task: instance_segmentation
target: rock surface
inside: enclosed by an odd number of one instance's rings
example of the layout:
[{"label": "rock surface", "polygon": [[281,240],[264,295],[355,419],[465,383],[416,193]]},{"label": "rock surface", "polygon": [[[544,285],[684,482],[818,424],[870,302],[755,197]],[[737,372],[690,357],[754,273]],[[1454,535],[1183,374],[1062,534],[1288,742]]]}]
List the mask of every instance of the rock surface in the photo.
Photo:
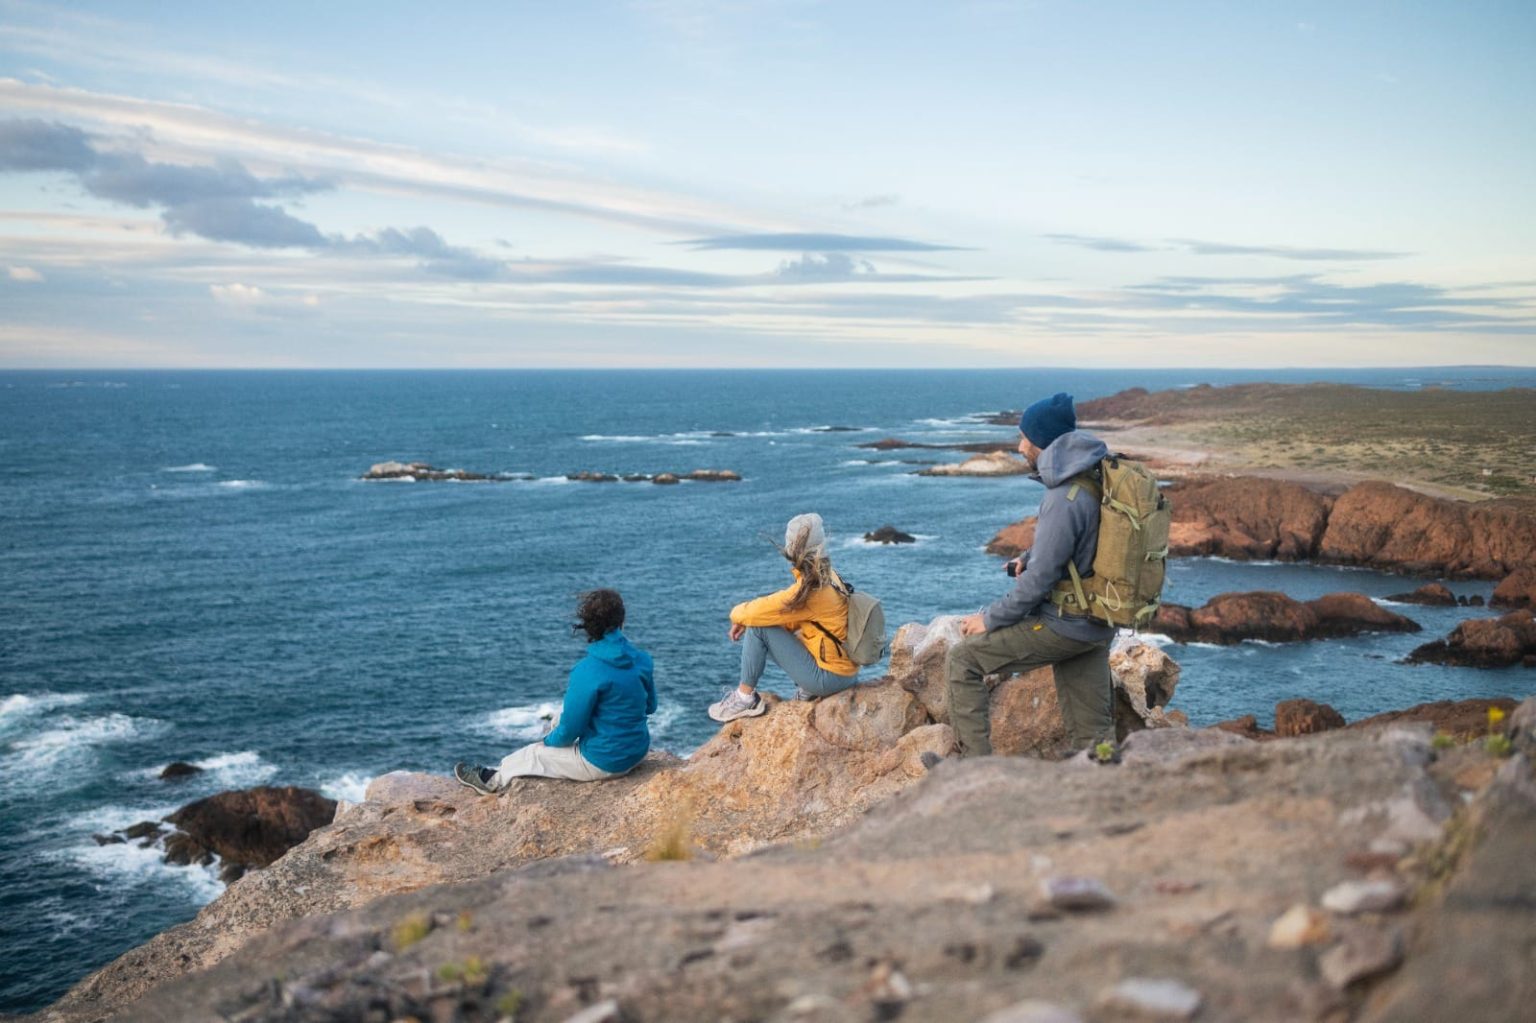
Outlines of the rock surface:
[{"label": "rock surface", "polygon": [[[482,876],[348,904],[235,940],[211,919],[185,926],[188,954],[216,943],[231,951],[211,968],[155,987],[135,1004],[86,1000],[80,988],[51,1012],[62,1023],[119,1007],[122,1020],[360,1018],[492,1018],[516,1000],[519,1021],[561,1023],[585,1011],[632,1021],[829,1020],[1121,1019],[1129,1004],[1106,1016],[1105,992],[1136,988],[1137,1011],[1183,1011],[1161,995],[1197,993],[1201,1018],[1271,1021],[1317,1018],[1320,1005],[1344,1006],[1371,1019],[1422,1019],[1431,1008],[1453,1019],[1519,1019],[1534,992],[1525,950],[1536,937],[1536,916],[1528,911],[1536,814],[1530,763],[1518,752],[1467,810],[1476,827],[1454,823],[1445,840],[1459,855],[1428,851],[1401,867],[1411,883],[1430,883],[1429,863],[1452,864],[1450,878],[1424,888],[1426,927],[1404,920],[1416,943],[1405,946],[1397,929],[1351,920],[1319,964],[1310,950],[1280,954],[1265,944],[1276,916],[1352,877],[1348,860],[1392,829],[1380,808],[1407,799],[1421,815],[1443,821],[1454,799],[1422,733],[1346,731],[1258,745],[1220,732],[1167,729],[1133,735],[1124,765],[1105,768],[1004,757],[947,763],[820,840],[784,842],[740,860],[609,864],[623,856],[577,856],[506,870],[505,850],[560,825],[558,814],[530,818],[528,801],[575,798],[560,809],[604,813],[673,768],[651,763],[640,778],[554,790],[548,782],[499,799],[428,795],[424,787],[387,786],[417,802],[361,803],[268,870],[237,883],[206,914],[281,873],[291,860],[309,864],[263,892],[266,900],[295,897],[350,861],[357,880],[446,860],[455,845],[475,850]],[[1113,908],[1073,916],[1036,913],[1041,880],[1064,873],[1100,879],[1117,896]],[[377,839],[402,836],[397,818],[436,823],[395,859]],[[901,701],[882,702],[867,717],[895,721]],[[1355,1000],[1334,1003],[1318,973]],[[1145,739],[1160,750],[1152,760],[1130,756]]]},{"label": "rock surface", "polygon": [[917,542],[915,536],[897,529],[893,525],[887,524],[863,535],[863,539],[867,542],[886,544],[909,544]]},{"label": "rock surface", "polygon": [[917,476],[972,476],[989,477],[1023,475],[1031,471],[1028,462],[1004,450],[975,455],[957,464],[946,464],[931,466],[918,471]]},{"label": "rock surface", "polygon": [[1536,567],[1526,567],[1518,569],[1505,578],[1495,589],[1489,602],[1492,607],[1517,609],[1527,607],[1536,607]]},{"label": "rock surface", "polygon": [[1372,728],[1396,725],[1427,724],[1435,732],[1444,734],[1460,740],[1484,736],[1487,730],[1489,708],[1495,707],[1507,714],[1514,710],[1517,701],[1506,697],[1486,699],[1473,699],[1457,701],[1437,701],[1365,718],[1350,724],[1350,728]]},{"label": "rock surface", "polygon": [[1289,642],[1350,636],[1368,632],[1419,632],[1417,623],[1383,608],[1362,594],[1336,593],[1303,603],[1275,591],[1219,594],[1197,610],[1174,604],[1162,604],[1149,629],[1182,643],[1199,642],[1228,645],[1254,639],[1272,642]]},{"label": "rock surface", "polygon": [[1305,699],[1293,699],[1279,702],[1275,709],[1275,733],[1281,737],[1293,737],[1337,729],[1345,727],[1345,718],[1330,706]]},{"label": "rock surface", "polygon": [[1407,658],[1409,663],[1434,663],[1455,666],[1480,667],[1506,667],[1524,663],[1528,666],[1536,666],[1536,621],[1530,608],[1511,612],[1495,619],[1474,619],[1463,622],[1454,629],[1446,639],[1433,641],[1414,649]]},{"label": "rock surface", "polygon": [[193,764],[181,761],[175,761],[163,768],[158,776],[162,780],[176,780],[196,775],[202,773],[203,769]]},{"label": "rock surface", "polygon": [[1457,606],[1457,598],[1447,587],[1438,583],[1429,583],[1410,592],[1391,595],[1383,599],[1395,602],[1427,606]]},{"label": "rock surface", "polygon": [[[1169,552],[1174,556],[1217,556],[1238,560],[1268,559],[1368,566],[1382,570],[1465,578],[1518,579],[1508,583],[1504,599],[1518,601],[1523,592],[1529,600],[1536,569],[1536,500],[1509,498],[1472,503],[1436,498],[1381,482],[1360,483],[1335,498],[1292,482],[1256,477],[1194,477],[1176,481],[1167,488],[1173,508]],[[1034,522],[1031,517],[1004,529],[988,544],[988,552],[1010,558],[1026,548],[1033,535],[1018,528]]]}]

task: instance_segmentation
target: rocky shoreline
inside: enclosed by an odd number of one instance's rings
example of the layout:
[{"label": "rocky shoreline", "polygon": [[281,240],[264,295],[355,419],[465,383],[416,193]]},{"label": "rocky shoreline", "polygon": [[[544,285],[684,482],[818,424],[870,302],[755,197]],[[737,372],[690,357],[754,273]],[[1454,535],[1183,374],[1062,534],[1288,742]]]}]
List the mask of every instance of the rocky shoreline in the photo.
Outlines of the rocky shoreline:
[{"label": "rocky shoreline", "polygon": [[[1131,643],[1114,654],[1121,763],[1041,760],[1062,738],[1049,669],[993,681],[994,745],[1013,754],[924,768],[921,754],[952,751],[941,670],[956,618],[901,628],[887,678],[817,702],[775,702],[767,716],[730,723],[686,761],[656,752],[630,777],[589,787],[527,778],[499,797],[481,798],[442,776],[388,774],[266,868],[249,872],[201,912],[86,979],[36,1020],[429,1018],[451,1020],[989,1020],[1173,1018],[1230,1019],[1410,1019],[1426,1005],[1479,1007],[1491,1019],[1531,996],[1519,949],[1536,937],[1536,919],[1460,893],[1533,893],[1527,843],[1536,840],[1536,700],[1425,707],[1340,729],[1320,704],[1276,713],[1278,737],[1241,735],[1240,723],[1191,730],[1174,710],[1178,666],[1154,647]],[[1506,980],[1501,988],[1458,978],[1463,960]]]}]

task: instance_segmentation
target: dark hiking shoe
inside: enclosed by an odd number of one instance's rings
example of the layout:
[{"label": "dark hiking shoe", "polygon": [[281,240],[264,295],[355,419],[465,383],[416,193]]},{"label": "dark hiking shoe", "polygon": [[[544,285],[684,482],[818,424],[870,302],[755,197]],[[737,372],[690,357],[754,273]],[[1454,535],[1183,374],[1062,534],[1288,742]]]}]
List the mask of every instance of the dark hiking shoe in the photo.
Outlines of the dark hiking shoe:
[{"label": "dark hiking shoe", "polygon": [[492,770],[478,765],[471,765],[460,762],[456,764],[453,771],[454,778],[461,784],[483,795],[493,795],[497,794],[495,789],[491,788],[489,783],[496,773]]}]

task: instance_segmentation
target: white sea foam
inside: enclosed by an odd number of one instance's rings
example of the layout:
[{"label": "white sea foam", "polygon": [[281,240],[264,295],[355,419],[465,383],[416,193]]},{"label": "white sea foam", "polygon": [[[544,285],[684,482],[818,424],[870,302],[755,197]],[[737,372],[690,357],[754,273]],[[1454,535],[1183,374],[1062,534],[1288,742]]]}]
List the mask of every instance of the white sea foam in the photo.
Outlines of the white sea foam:
[{"label": "white sea foam", "polygon": [[[256,751],[243,751],[235,753],[225,753],[199,760],[190,761],[191,765],[199,768],[214,780],[220,788],[244,788],[253,786],[268,780],[277,773],[277,765],[265,762]],[[156,780],[168,764],[131,771],[129,776]]]},{"label": "white sea foam", "polygon": [[86,694],[41,692],[36,694],[13,694],[0,701],[0,726],[62,706],[71,706],[82,702],[87,699]]},{"label": "white sea foam", "polygon": [[574,482],[564,475],[557,476],[539,477],[529,482],[538,484],[553,485],[568,484]]},{"label": "white sea foam", "polygon": [[54,854],[105,880],[111,886],[145,888],[179,895],[195,905],[203,905],[219,896],[224,888],[217,875],[217,863],[209,866],[174,866],[164,862],[162,849],[156,844],[143,849],[136,841],[97,846],[93,840],[87,839],[86,843],[71,847]]},{"label": "white sea foam", "polygon": [[533,741],[542,737],[549,722],[560,709],[560,703],[547,701],[541,703],[503,708],[493,712],[487,717],[472,726],[475,731],[523,741]]},{"label": "white sea foam", "polygon": [[374,776],[358,772],[348,772],[321,784],[320,791],[329,798],[355,803],[363,803],[368,785],[374,780]]},{"label": "white sea foam", "polygon": [[216,471],[217,467],[199,462],[185,465],[161,468],[163,472],[176,473],[200,473]]},{"label": "white sea foam", "polygon": [[255,480],[237,479],[233,480],[220,481],[217,486],[229,489],[259,489],[264,488],[269,485],[263,481]]},{"label": "white sea foam", "polygon": [[867,540],[862,536],[850,537],[843,540],[841,546],[845,548],[909,548],[918,547],[938,538],[937,534],[908,534],[914,537],[914,543],[886,543]]},{"label": "white sea foam", "polygon": [[66,715],[49,722],[52,727],[14,740],[9,744],[9,755],[5,757],[6,772],[38,776],[60,764],[77,759],[95,747],[161,734],[168,726],[154,719],[133,718],[121,713],[111,713],[103,716],[78,718]]}]

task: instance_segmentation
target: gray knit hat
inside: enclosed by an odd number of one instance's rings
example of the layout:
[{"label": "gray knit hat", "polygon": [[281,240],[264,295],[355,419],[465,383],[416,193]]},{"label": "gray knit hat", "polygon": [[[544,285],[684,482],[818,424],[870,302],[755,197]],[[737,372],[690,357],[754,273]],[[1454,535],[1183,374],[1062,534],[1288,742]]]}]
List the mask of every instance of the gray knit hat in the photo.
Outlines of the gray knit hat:
[{"label": "gray knit hat", "polygon": [[786,553],[796,560],[803,556],[818,558],[826,557],[826,536],[823,521],[818,513],[806,513],[793,517],[786,526],[784,546]]}]

